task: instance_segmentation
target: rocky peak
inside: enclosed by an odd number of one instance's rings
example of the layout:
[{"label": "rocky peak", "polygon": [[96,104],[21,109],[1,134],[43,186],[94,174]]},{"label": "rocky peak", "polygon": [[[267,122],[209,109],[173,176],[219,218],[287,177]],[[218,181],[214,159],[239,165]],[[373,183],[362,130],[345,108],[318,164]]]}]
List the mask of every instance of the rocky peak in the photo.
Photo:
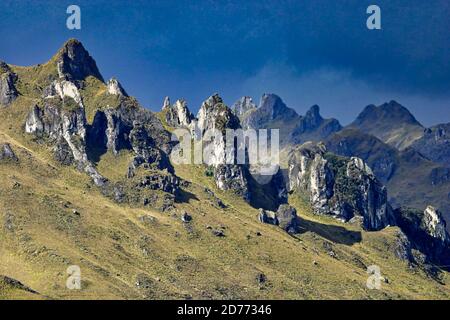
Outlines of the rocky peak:
[{"label": "rocky peak", "polygon": [[216,129],[222,131],[226,129],[236,129],[240,127],[239,119],[234,114],[230,108],[224,104],[222,98],[218,94],[214,94],[202,103],[197,116],[198,122],[198,127],[201,132],[210,129]]},{"label": "rocky peak", "polygon": [[223,99],[220,97],[218,93],[215,93],[202,103],[202,104],[201,108],[205,108],[205,109],[214,107],[215,106],[220,103],[223,103]]},{"label": "rocky peak", "polygon": [[263,94],[263,95],[260,102],[259,109],[265,112],[269,115],[271,119],[274,119],[279,116],[285,114],[283,113],[287,112],[291,113],[293,110],[288,108],[281,98],[278,96],[274,94]]},{"label": "rocky peak", "polygon": [[104,82],[103,78],[98,69],[95,61],[89,54],[82,44],[82,43],[75,39],[68,40],[59,51],[56,58],[59,77],[66,80],[72,81],[83,80],[88,76],[92,76]]},{"label": "rocky peak", "polygon": [[119,82],[116,78],[111,78],[107,83],[107,87],[108,93],[112,95],[123,96],[127,97],[128,96],[126,92],[123,88]]},{"label": "rocky peak", "polygon": [[450,123],[445,124],[441,124],[425,129],[422,137],[414,142],[411,147],[419,152],[427,158],[437,163],[445,165],[446,167],[450,167]]},{"label": "rocky peak", "polygon": [[420,124],[411,113],[409,110],[397,102],[393,100],[379,106],[371,105],[367,106],[359,116],[357,117],[356,122],[371,121],[387,121],[391,122],[396,121],[400,123],[407,123],[411,124],[420,125]]},{"label": "rocky peak", "polygon": [[[259,129],[272,127],[272,123],[277,123],[277,128],[281,129],[283,136],[288,134],[285,129],[291,126],[291,124],[297,120],[300,116],[292,109],[287,107],[280,97],[274,94],[264,94],[261,99],[258,107],[251,110],[253,111],[241,115],[241,124],[243,128],[248,128]],[[282,122],[286,124],[286,128],[279,128],[279,122]]]},{"label": "rocky peak", "polygon": [[[209,150],[207,157],[204,159],[205,163],[212,167],[215,181],[218,188],[222,190],[230,190],[243,198],[247,201],[250,201],[250,195],[248,181],[247,177],[248,173],[248,169],[245,165],[237,164],[229,164],[226,162],[227,152],[225,135],[218,139],[213,139],[210,141],[203,141],[203,146],[204,150]],[[218,94],[214,94],[204,102],[199,110],[196,125],[196,131],[198,131],[198,136],[202,136],[207,130],[218,130],[223,133],[227,129],[236,129],[240,128],[239,120],[229,107],[224,104],[222,99]]]},{"label": "rocky peak", "polygon": [[7,64],[1,61],[0,62],[0,105],[6,106],[16,99],[18,95],[18,92],[15,86],[15,81],[17,80],[17,76],[13,73]]},{"label": "rocky peak", "polygon": [[194,122],[195,118],[188,108],[187,103],[184,99],[180,99],[176,101],[174,105],[170,105],[170,101],[169,97],[166,97],[163,104],[162,111],[164,111],[165,119],[167,124],[172,127],[177,128],[186,128],[193,129],[195,126]]},{"label": "rocky peak", "polygon": [[349,125],[349,127],[358,129],[365,133],[371,134],[378,138],[382,141],[397,148],[398,149],[403,150],[410,146],[414,141],[418,139],[423,135],[424,129],[423,127],[407,109],[395,101],[390,101],[379,106],[371,105],[368,106],[361,112],[353,123]]},{"label": "rocky peak", "polygon": [[434,238],[439,239],[441,242],[450,244],[450,237],[446,230],[446,222],[441,213],[437,209],[432,206],[428,206],[424,212],[423,221],[428,234]]},{"label": "rocky peak", "polygon": [[253,103],[253,99],[251,97],[245,96],[243,97],[233,104],[232,109],[233,111],[236,116],[240,117],[250,110],[254,110],[258,107]]},{"label": "rocky peak", "polygon": [[322,121],[324,120],[320,114],[320,108],[318,105],[314,105],[308,110],[304,118],[311,127],[316,127],[321,124]]},{"label": "rocky peak", "polygon": [[170,103],[170,99],[167,95],[164,99],[163,103],[162,110],[168,110],[166,109],[170,108],[171,104]]},{"label": "rocky peak", "polygon": [[9,64],[7,64],[3,61],[0,60],[0,74],[2,74],[6,72],[11,71],[8,65]]},{"label": "rocky peak", "polygon": [[289,138],[290,142],[295,144],[299,144],[303,143],[307,141],[320,141],[327,138],[332,134],[342,129],[342,127],[337,119],[324,119],[320,114],[320,109],[318,105],[313,105],[307,112],[304,116],[299,118],[298,122],[295,126],[291,133]]},{"label": "rocky peak", "polygon": [[294,149],[289,156],[289,166],[288,173],[290,189],[309,195],[310,202],[316,214],[325,214],[334,216],[339,219],[346,221],[358,216],[362,217],[365,230],[379,230],[396,222],[387,199],[387,190],[374,176],[368,166],[360,159],[355,157],[351,158],[339,157],[328,153],[325,146],[321,144],[308,143]]}]

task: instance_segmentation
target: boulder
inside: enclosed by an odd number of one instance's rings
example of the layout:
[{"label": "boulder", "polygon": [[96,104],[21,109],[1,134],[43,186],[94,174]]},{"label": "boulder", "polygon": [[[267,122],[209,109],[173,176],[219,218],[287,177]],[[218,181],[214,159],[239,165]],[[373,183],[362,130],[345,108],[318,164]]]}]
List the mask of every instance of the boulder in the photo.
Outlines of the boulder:
[{"label": "boulder", "polygon": [[11,144],[6,143],[4,144],[0,144],[0,161],[8,161],[17,162],[18,160],[18,158],[12,149],[10,145]]},{"label": "boulder", "polygon": [[278,208],[277,212],[261,209],[260,208],[259,213],[258,220],[262,223],[270,224],[278,226],[284,230],[289,233],[297,233],[299,230],[299,221],[297,214],[296,209],[289,205],[283,204]]}]

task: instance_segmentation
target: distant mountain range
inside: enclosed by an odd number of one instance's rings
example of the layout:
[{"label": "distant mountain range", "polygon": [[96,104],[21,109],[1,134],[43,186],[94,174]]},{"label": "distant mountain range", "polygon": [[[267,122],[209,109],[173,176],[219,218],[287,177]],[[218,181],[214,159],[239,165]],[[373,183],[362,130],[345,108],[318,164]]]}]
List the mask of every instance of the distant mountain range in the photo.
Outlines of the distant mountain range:
[{"label": "distant mountain range", "polygon": [[[153,112],[141,106],[115,78],[105,81],[94,60],[79,41],[71,38],[47,63],[28,67],[0,64],[0,201],[0,299],[29,298],[200,299],[356,298],[360,299],[449,298],[450,237],[446,222],[450,217],[449,124],[424,128],[407,109],[394,101],[378,106],[367,106],[352,124],[344,127],[335,119],[323,119],[317,105],[301,116],[274,94],[264,94],[257,106],[250,97],[243,97],[230,108],[217,93],[202,102],[197,115],[191,114],[186,101],[165,99],[161,111]],[[196,138],[210,130],[243,129],[280,129],[282,159],[280,167],[263,182],[252,165],[225,161],[228,152],[224,136],[203,141]],[[179,146],[175,129],[187,129],[196,134],[187,144],[211,150],[211,163],[177,163],[169,157]],[[367,286],[367,266],[382,266],[384,290],[370,290]],[[83,291],[71,291],[66,288],[68,266],[81,267]]]}]

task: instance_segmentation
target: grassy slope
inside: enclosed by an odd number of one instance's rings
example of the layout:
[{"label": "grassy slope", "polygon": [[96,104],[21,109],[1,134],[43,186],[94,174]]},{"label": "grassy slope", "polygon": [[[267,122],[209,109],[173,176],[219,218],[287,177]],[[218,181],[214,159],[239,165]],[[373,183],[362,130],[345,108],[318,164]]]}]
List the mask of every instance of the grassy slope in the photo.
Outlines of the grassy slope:
[{"label": "grassy slope", "polygon": [[[202,166],[177,166],[176,171],[178,175],[193,183],[186,189],[184,202],[177,204],[177,212],[173,214],[157,212],[147,208],[119,205],[103,197],[86,176],[71,167],[62,167],[55,163],[47,146],[39,145],[23,133],[24,118],[34,102],[33,89],[22,83],[21,92],[27,92],[27,97],[22,96],[11,106],[0,110],[0,143],[9,142],[20,159],[19,163],[1,163],[0,169],[0,274],[16,279],[48,298],[63,299],[188,298],[267,298],[280,299],[345,298],[373,299],[396,298],[450,298],[449,285],[440,285],[418,270],[409,270],[406,264],[394,258],[392,252],[396,228],[389,228],[380,232],[366,233],[356,226],[342,224],[334,220],[312,215],[307,205],[297,197],[292,197],[292,203],[297,207],[302,218],[303,233],[293,237],[274,226],[259,224],[256,210],[231,194],[218,191]],[[109,154],[104,155],[98,164],[100,172],[114,180],[124,176],[128,154],[119,154],[119,160]],[[373,264],[380,266],[383,275],[389,279],[389,284],[383,283],[382,290],[370,290],[366,288],[366,267]],[[80,265],[82,274],[82,291],[66,290],[66,268],[71,265]],[[0,285],[0,298],[28,298],[30,294]],[[224,210],[217,209],[205,190],[205,186],[214,191],[229,207]],[[193,221],[187,225],[181,222],[179,213],[184,210],[193,215]],[[138,288],[135,281],[143,275],[148,279],[146,288]],[[222,238],[214,236],[208,227],[224,230],[226,236]],[[261,285],[255,280],[260,272],[267,276],[267,283]],[[92,99],[101,94],[102,87],[94,84],[98,91],[88,91]],[[330,249],[336,254],[333,258],[329,254]],[[446,272],[443,276],[444,283],[448,278]]]}]

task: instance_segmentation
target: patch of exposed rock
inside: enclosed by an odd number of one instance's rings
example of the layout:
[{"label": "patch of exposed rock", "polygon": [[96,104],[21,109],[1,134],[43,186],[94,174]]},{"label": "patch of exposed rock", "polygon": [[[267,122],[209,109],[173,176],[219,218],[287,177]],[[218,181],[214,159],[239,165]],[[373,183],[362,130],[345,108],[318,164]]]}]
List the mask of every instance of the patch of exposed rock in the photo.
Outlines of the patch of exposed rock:
[{"label": "patch of exposed rock", "polygon": [[65,165],[74,164],[81,170],[86,172],[93,180],[96,185],[104,185],[106,179],[99,174],[92,163],[88,159],[86,151],[86,121],[84,108],[75,104],[75,108],[64,108],[64,101],[58,97],[50,99],[45,99],[43,107],[34,106],[28,115],[25,124],[25,132],[36,136],[40,138],[44,138],[49,140],[53,143],[55,158]]},{"label": "patch of exposed rock", "polygon": [[18,158],[12,149],[10,145],[11,144],[6,143],[4,144],[0,144],[0,161],[5,161],[16,162],[19,160]]},{"label": "patch of exposed rock", "polygon": [[168,97],[166,97],[162,110],[165,111],[165,119],[167,124],[172,127],[177,128],[191,128],[193,122],[195,118],[188,108],[186,101],[182,99],[176,101],[174,105],[170,105],[170,101]]},{"label": "patch of exposed rock", "polygon": [[253,101],[251,97],[247,96],[243,97],[233,104],[232,109],[234,114],[240,118],[249,111],[253,110],[257,108],[256,104]]},{"label": "patch of exposed rock", "polygon": [[296,209],[289,205],[283,203],[276,212],[262,209],[260,209],[259,216],[258,218],[260,222],[279,226],[279,227],[289,233],[297,233],[299,230],[299,218],[298,220]]},{"label": "patch of exposed rock", "polygon": [[57,56],[57,69],[60,79],[71,81],[78,81],[83,80],[89,76],[92,76],[104,82],[103,78],[100,73],[94,60],[79,41],[75,39],[71,39],[64,44]]},{"label": "patch of exposed rock", "polygon": [[[236,158],[233,164],[228,164],[227,157],[226,138],[223,134],[218,137],[203,138],[203,148],[209,150],[207,162],[214,170],[214,176],[217,187],[222,190],[231,190],[246,200],[250,202],[250,195],[248,181],[248,168],[243,164],[236,164]],[[215,94],[207,99],[202,105],[197,116],[198,120],[198,127],[202,135],[208,130],[212,131],[215,130],[219,133],[224,133],[226,129],[240,129],[239,120],[223,102],[219,95]]]},{"label": "patch of exposed rock", "polygon": [[450,123],[445,124],[440,124],[430,128],[425,129],[423,136],[412,144],[412,148],[418,151],[427,158],[434,162],[442,164],[450,168]]},{"label": "patch of exposed rock", "polygon": [[348,221],[356,216],[361,216],[363,220],[363,227],[367,230],[379,230],[389,225],[395,224],[395,219],[388,201],[386,188],[376,179],[371,170],[361,159],[340,157],[328,153],[324,145],[308,143],[293,150],[289,156],[289,186],[291,191],[296,190],[308,194],[313,210],[318,214],[332,215],[344,221]]},{"label": "patch of exposed rock", "polygon": [[410,240],[413,247],[423,253],[426,257],[425,262],[430,262],[442,266],[448,266],[450,263],[450,236],[446,229],[446,222],[441,212],[432,206],[428,206],[423,213],[414,209],[402,208],[395,210],[396,218],[399,226],[408,237]]},{"label": "patch of exposed rock", "polygon": [[0,61],[0,106],[7,106],[17,98],[18,92],[14,84],[18,77],[10,70],[9,66],[5,63]]},{"label": "patch of exposed rock", "polygon": [[119,81],[115,78],[111,78],[107,83],[107,89],[108,93],[112,95],[123,96],[127,97],[128,95],[121,85]]}]

